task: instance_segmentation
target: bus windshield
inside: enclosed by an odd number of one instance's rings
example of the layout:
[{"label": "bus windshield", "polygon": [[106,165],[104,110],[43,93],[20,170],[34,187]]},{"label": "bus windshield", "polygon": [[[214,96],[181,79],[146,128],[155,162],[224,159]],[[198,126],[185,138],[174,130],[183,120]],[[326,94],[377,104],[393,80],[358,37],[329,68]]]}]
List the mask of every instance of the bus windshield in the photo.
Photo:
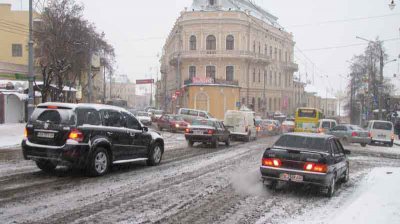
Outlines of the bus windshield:
[{"label": "bus windshield", "polygon": [[298,117],[309,118],[316,118],[317,116],[317,111],[314,109],[299,109],[298,112]]}]

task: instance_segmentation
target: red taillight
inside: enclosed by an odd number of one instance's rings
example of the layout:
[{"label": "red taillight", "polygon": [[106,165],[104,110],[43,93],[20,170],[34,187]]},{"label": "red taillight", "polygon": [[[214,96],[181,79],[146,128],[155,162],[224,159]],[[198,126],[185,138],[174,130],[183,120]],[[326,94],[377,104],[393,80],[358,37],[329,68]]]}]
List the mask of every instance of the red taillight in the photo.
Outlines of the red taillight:
[{"label": "red taillight", "polygon": [[26,127],[24,130],[24,139],[27,139],[28,137],[28,131]]},{"label": "red taillight", "polygon": [[282,163],[280,159],[268,158],[263,158],[262,161],[262,165],[265,166],[275,167],[279,167],[283,164]]},{"label": "red taillight", "polygon": [[371,132],[368,132],[368,137],[371,138],[372,136]]},{"label": "red taillight", "polygon": [[46,107],[49,109],[58,109],[58,107],[56,106],[50,106],[52,105]]},{"label": "red taillight", "polygon": [[356,132],[352,132],[352,137],[357,137],[358,135],[358,133]]},{"label": "red taillight", "polygon": [[186,128],[185,131],[186,133],[190,133],[190,129],[188,128]]},{"label": "red taillight", "polygon": [[207,134],[211,135],[214,134],[214,130],[211,130],[211,129],[207,131]]},{"label": "red taillight", "polygon": [[304,166],[304,170],[309,171],[322,173],[326,173],[327,171],[327,165],[325,164],[308,163],[307,163]]},{"label": "red taillight", "polygon": [[84,138],[83,133],[80,131],[76,129],[74,129],[69,133],[68,138],[68,139],[73,140],[78,142],[82,142]]}]

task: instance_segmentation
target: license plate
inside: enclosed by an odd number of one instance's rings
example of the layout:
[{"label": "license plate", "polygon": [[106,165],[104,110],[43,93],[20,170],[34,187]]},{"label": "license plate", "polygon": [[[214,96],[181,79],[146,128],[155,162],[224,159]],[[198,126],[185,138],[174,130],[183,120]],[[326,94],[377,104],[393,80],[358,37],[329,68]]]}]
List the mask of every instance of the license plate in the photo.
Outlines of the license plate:
[{"label": "license plate", "polygon": [[51,139],[54,138],[54,133],[39,132],[37,133],[37,137],[43,138],[47,138]]},{"label": "license plate", "polygon": [[289,181],[289,180],[295,182],[303,182],[303,176],[299,175],[292,175],[285,173],[281,174],[280,175],[280,180]]},{"label": "license plate", "polygon": [[203,135],[203,131],[194,131],[193,133],[197,135]]}]

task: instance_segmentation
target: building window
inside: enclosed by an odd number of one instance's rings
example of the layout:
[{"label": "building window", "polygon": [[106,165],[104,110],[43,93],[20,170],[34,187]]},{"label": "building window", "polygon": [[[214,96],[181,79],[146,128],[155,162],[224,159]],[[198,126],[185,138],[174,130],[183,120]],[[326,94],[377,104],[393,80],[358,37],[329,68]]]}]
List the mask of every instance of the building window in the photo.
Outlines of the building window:
[{"label": "building window", "polygon": [[270,47],[270,57],[274,56],[273,55],[273,49],[271,45]]},{"label": "building window", "polygon": [[253,82],[257,81],[256,80],[256,70],[254,67],[253,72]]},{"label": "building window", "polygon": [[196,36],[192,35],[190,38],[190,50],[196,50],[196,46],[197,48],[196,44],[197,44],[196,41],[197,43]]},{"label": "building window", "polygon": [[259,96],[258,101],[258,109],[260,110],[262,107],[261,102],[262,104],[261,99]]},{"label": "building window", "polygon": [[258,51],[260,55],[261,53],[261,43],[259,41],[258,46]]},{"label": "building window", "polygon": [[206,50],[216,50],[216,39],[214,35],[209,35],[208,37],[207,35],[206,44]]},{"label": "building window", "polygon": [[22,44],[12,44],[12,57],[22,57]]},{"label": "building window", "polygon": [[285,54],[285,62],[288,62],[288,55],[286,51]]},{"label": "building window", "polygon": [[267,70],[264,70],[264,81],[263,79],[264,83],[264,86],[268,85],[267,84],[267,77],[268,75]]},{"label": "building window", "polygon": [[229,81],[233,81],[234,79],[234,67],[232,66],[226,66],[226,80]]},{"label": "building window", "polygon": [[258,81],[260,84],[261,80],[261,72],[259,68],[258,75]]},{"label": "building window", "polygon": [[194,77],[196,77],[196,66],[190,66],[189,69],[189,79],[192,80],[193,80]]},{"label": "building window", "polygon": [[232,35],[228,35],[226,39],[226,50],[234,50],[234,37]]},{"label": "building window", "polygon": [[242,98],[242,105],[245,105],[246,103],[246,98]]},{"label": "building window", "polygon": [[215,66],[207,66],[206,69],[206,77],[215,79],[216,75],[216,70]]},{"label": "building window", "polygon": [[270,76],[270,79],[269,84],[272,85],[273,84],[273,80],[271,79],[273,79],[272,75],[273,77],[272,72],[271,70],[270,74],[269,78]]},{"label": "building window", "polygon": [[256,44],[254,40],[253,45],[253,52],[256,52]]},{"label": "building window", "polygon": [[277,85],[277,73],[275,71],[274,76],[274,81],[276,87]]}]

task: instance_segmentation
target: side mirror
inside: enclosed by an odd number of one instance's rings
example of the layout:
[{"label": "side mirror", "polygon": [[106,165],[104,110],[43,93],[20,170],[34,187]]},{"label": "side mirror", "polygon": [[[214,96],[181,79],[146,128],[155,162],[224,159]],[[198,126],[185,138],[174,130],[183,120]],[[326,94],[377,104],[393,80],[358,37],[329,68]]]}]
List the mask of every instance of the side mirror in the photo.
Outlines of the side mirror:
[{"label": "side mirror", "polygon": [[344,150],[344,152],[346,155],[350,155],[351,153],[351,151],[349,150]]},{"label": "side mirror", "polygon": [[144,126],[142,128],[143,132],[148,132],[149,131],[148,127]]}]

